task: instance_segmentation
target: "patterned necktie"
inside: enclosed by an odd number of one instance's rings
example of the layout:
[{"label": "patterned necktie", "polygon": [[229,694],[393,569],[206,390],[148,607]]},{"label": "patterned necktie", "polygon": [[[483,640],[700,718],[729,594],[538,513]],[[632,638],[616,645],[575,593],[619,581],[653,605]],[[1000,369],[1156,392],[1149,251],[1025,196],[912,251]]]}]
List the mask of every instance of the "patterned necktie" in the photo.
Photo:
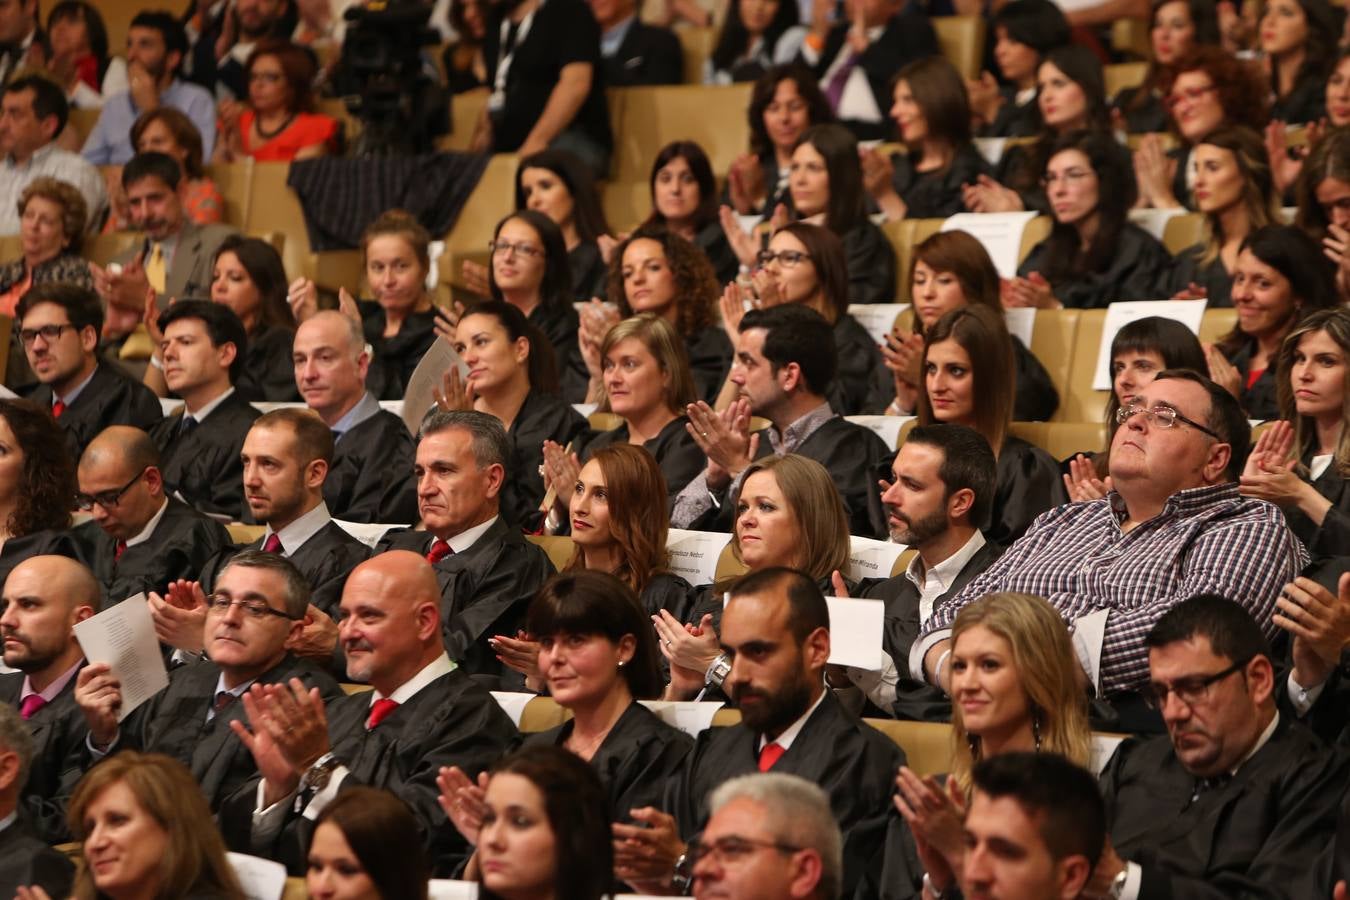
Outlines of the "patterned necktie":
[{"label": "patterned necktie", "polygon": [[761,772],[767,772],[773,767],[786,751],[786,748],[774,742],[769,742],[761,749],[758,760],[758,767]]},{"label": "patterned necktie", "polygon": [[59,419],[66,409],[66,405],[61,399],[56,399],[51,408],[51,411],[54,418]]},{"label": "patterned necktie", "polygon": [[24,720],[28,720],[39,710],[48,703],[40,694],[33,693],[24,698],[21,702],[20,707],[21,716]]},{"label": "patterned necktie", "polygon": [[152,245],[145,264],[144,269],[147,280],[157,293],[163,293],[166,289],[166,268],[162,244],[155,241]]},{"label": "patterned necktie", "polygon": [[438,538],[433,543],[429,552],[426,554],[426,558],[429,563],[434,564],[449,555],[453,555],[453,551],[449,544],[443,540]]},{"label": "patterned necktie", "polygon": [[367,722],[367,729],[370,730],[375,728],[395,710],[399,705],[397,702],[387,698],[383,698],[373,702]]},{"label": "patterned necktie", "polygon": [[264,552],[281,555],[283,548],[278,536],[275,532],[269,535],[262,548]]}]

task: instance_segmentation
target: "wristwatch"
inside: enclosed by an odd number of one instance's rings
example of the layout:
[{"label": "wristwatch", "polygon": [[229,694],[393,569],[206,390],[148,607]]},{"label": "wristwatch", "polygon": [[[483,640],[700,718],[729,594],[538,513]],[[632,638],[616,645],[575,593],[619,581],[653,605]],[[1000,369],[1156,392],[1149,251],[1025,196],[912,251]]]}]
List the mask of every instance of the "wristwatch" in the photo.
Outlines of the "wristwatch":
[{"label": "wristwatch", "polygon": [[342,765],[341,761],[330,752],[325,754],[316,761],[305,773],[302,780],[307,788],[316,792],[324,789],[328,784],[334,771]]},{"label": "wristwatch", "polygon": [[731,670],[731,663],[725,653],[720,653],[710,665],[705,674],[705,686],[710,687],[721,688],[725,679]]}]

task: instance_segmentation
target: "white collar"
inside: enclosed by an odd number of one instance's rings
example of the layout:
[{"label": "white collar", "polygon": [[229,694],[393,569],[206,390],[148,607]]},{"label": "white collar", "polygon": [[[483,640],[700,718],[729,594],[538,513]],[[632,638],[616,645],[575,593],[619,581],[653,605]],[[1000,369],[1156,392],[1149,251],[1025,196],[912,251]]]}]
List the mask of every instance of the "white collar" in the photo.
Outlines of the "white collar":
[{"label": "white collar", "polygon": [[905,572],[905,576],[914,586],[922,591],[929,578],[936,578],[945,592],[950,589],[951,585],[970,559],[985,545],[986,541],[981,531],[976,529],[970,539],[952,555],[925,571],[921,554],[915,554]]},{"label": "white collar", "polygon": [[[331,521],[331,516],[325,502],[321,501],[315,507],[275,533],[281,542],[284,557],[288,558]],[[269,524],[265,532],[263,540],[265,545],[267,539],[273,532]]]},{"label": "white collar", "polygon": [[191,416],[196,422],[201,423],[223,402],[235,393],[235,389],[232,385],[216,397],[201,406],[195,412],[187,410],[186,404],[184,408],[184,417]]},{"label": "white collar", "polygon": [[[457,666],[443,651],[439,656],[392,692],[388,698],[401,705],[406,703],[435,680],[454,671]],[[371,705],[384,696],[377,691],[371,691]]]},{"label": "white collar", "polygon": [[[494,516],[483,523],[465,530],[451,537],[446,541],[450,546],[452,552],[458,554],[466,551],[472,547],[491,527],[498,520],[499,516]],[[430,548],[439,538],[432,535],[427,547],[429,552]]]},{"label": "white collar", "polygon": [[[784,730],[780,735],[773,739],[773,743],[777,744],[783,748],[785,752],[790,748],[808,720],[822,703],[829,692],[828,688],[823,688],[819,697],[803,715]],[[761,734],[759,739],[758,748],[761,751],[768,742],[765,735]]]},{"label": "white collar", "polygon": [[1270,722],[1249,751],[1230,771],[1230,775],[1236,775],[1240,768],[1244,765],[1269,742],[1280,721],[1280,715],[1277,709]]},{"label": "white collar", "polygon": [[164,516],[168,506],[167,496],[159,509],[142,530],[135,536],[126,541],[126,545],[129,547],[141,544],[148,541]]}]

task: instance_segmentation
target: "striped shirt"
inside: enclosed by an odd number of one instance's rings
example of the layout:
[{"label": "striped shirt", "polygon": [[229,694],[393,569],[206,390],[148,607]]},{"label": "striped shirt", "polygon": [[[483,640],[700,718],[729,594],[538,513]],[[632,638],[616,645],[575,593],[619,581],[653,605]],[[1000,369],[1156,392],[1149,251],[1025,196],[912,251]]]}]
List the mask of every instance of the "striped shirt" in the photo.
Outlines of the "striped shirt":
[{"label": "striped shirt", "polygon": [[1043,513],[1005,554],[959,594],[940,606],[924,625],[922,643],[930,647],[940,631],[948,631],[958,611],[968,603],[991,592],[1023,592],[1043,597],[1070,623],[1099,610],[1109,610],[1101,656],[1101,684],[1104,694],[1140,689],[1149,681],[1148,656],[1143,640],[1158,619],[1176,603],[1201,593],[1216,593],[1242,604],[1270,638],[1278,630],[1271,620],[1279,592],[1308,562],[1307,552],[1287,526],[1281,510],[1270,503],[1240,497],[1234,482],[1184,490],[1172,495],[1158,515],[1122,533],[1125,505],[1116,492],[1101,500],[1066,504]]}]

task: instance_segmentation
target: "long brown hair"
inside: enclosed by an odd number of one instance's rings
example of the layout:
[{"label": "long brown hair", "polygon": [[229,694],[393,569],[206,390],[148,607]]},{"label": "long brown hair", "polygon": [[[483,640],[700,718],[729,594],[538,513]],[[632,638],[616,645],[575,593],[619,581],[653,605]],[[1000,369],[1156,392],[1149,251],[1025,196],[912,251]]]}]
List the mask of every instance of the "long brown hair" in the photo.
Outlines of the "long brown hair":
[{"label": "long brown hair", "polygon": [[[740,497],[750,476],[762,471],[772,474],[800,533],[800,544],[797,558],[791,566],[817,581],[829,577],[833,571],[844,569],[849,557],[849,522],[838,491],[828,471],[816,460],[795,454],[789,454],[779,457],[766,457],[747,468],[741,482],[741,489],[735,499],[735,507],[739,507]],[[739,538],[733,525],[732,549],[736,559],[741,560]]]},{"label": "long brown hair", "polygon": [[[1240,201],[1246,209],[1248,222],[1248,233],[1266,225],[1278,222],[1277,200],[1272,170],[1263,140],[1256,132],[1240,127],[1222,127],[1197,143],[1222,149],[1232,154],[1242,179],[1243,189]],[[1218,215],[1206,213],[1204,217],[1201,243],[1205,246],[1200,259],[1201,264],[1208,265],[1218,258],[1224,242],[1234,236],[1223,234]]]},{"label": "long brown hair", "polygon": [[[945,314],[926,336],[922,368],[926,373],[929,348],[942,341],[953,340],[964,349],[970,360],[972,377],[973,427],[985,437],[997,457],[1001,452],[1013,415],[1015,384],[1015,367],[1011,339],[1001,311],[982,305],[968,305]],[[918,422],[924,426],[937,422],[926,388],[918,393]]]},{"label": "long brown hair", "polygon": [[706,254],[691,242],[660,226],[652,227],[643,226],[635,231],[615,248],[608,271],[606,287],[607,299],[618,307],[621,316],[626,318],[635,315],[626,296],[623,271],[623,257],[629,246],[636,240],[649,240],[659,244],[675,281],[675,326],[679,334],[688,338],[707,328],[713,322],[715,309],[721,292],[716,275]]},{"label": "long brown hair", "polygon": [[[588,461],[596,462],[604,479],[611,535],[623,558],[613,574],[640,596],[655,574],[669,570],[669,554],[666,548],[669,525],[668,517],[663,514],[653,514],[653,510],[664,510],[669,492],[662,470],[651,453],[641,447],[624,443],[616,443],[598,450]],[[563,571],[585,570],[583,548],[579,544]]]},{"label": "long brown hair", "polygon": [[1343,382],[1342,419],[1341,430],[1333,460],[1337,471],[1343,475],[1350,474],[1350,406],[1350,337],[1350,311],[1343,307],[1312,312],[1287,335],[1282,344],[1277,359],[1277,377],[1276,386],[1281,418],[1293,424],[1295,433],[1295,447],[1300,457],[1316,450],[1317,434],[1315,421],[1309,416],[1300,415],[1296,409],[1292,376],[1294,358],[1303,337],[1318,332],[1325,332],[1338,347],[1345,358],[1345,378]]},{"label": "long brown hair", "polygon": [[63,530],[70,527],[77,485],[75,464],[67,445],[64,432],[48,410],[24,399],[0,399],[0,414],[14,436],[18,450],[23,453],[23,464],[15,508],[5,525],[10,536],[19,537],[43,530]]},{"label": "long brown hair", "polygon": [[[916,247],[908,279],[913,284],[914,269],[918,262],[922,262],[935,272],[948,272],[956,278],[968,305],[983,305],[1001,311],[1000,288],[1000,277],[985,247],[969,233],[960,230],[934,233]],[[916,314],[913,320],[914,333],[923,334],[923,324]]]},{"label": "long brown hair", "polygon": [[382,898],[405,898],[409,900],[426,900],[430,873],[416,819],[403,801],[390,791],[360,786],[341,792],[335,800],[325,808],[316,821],[315,829],[327,823],[337,828]]}]

